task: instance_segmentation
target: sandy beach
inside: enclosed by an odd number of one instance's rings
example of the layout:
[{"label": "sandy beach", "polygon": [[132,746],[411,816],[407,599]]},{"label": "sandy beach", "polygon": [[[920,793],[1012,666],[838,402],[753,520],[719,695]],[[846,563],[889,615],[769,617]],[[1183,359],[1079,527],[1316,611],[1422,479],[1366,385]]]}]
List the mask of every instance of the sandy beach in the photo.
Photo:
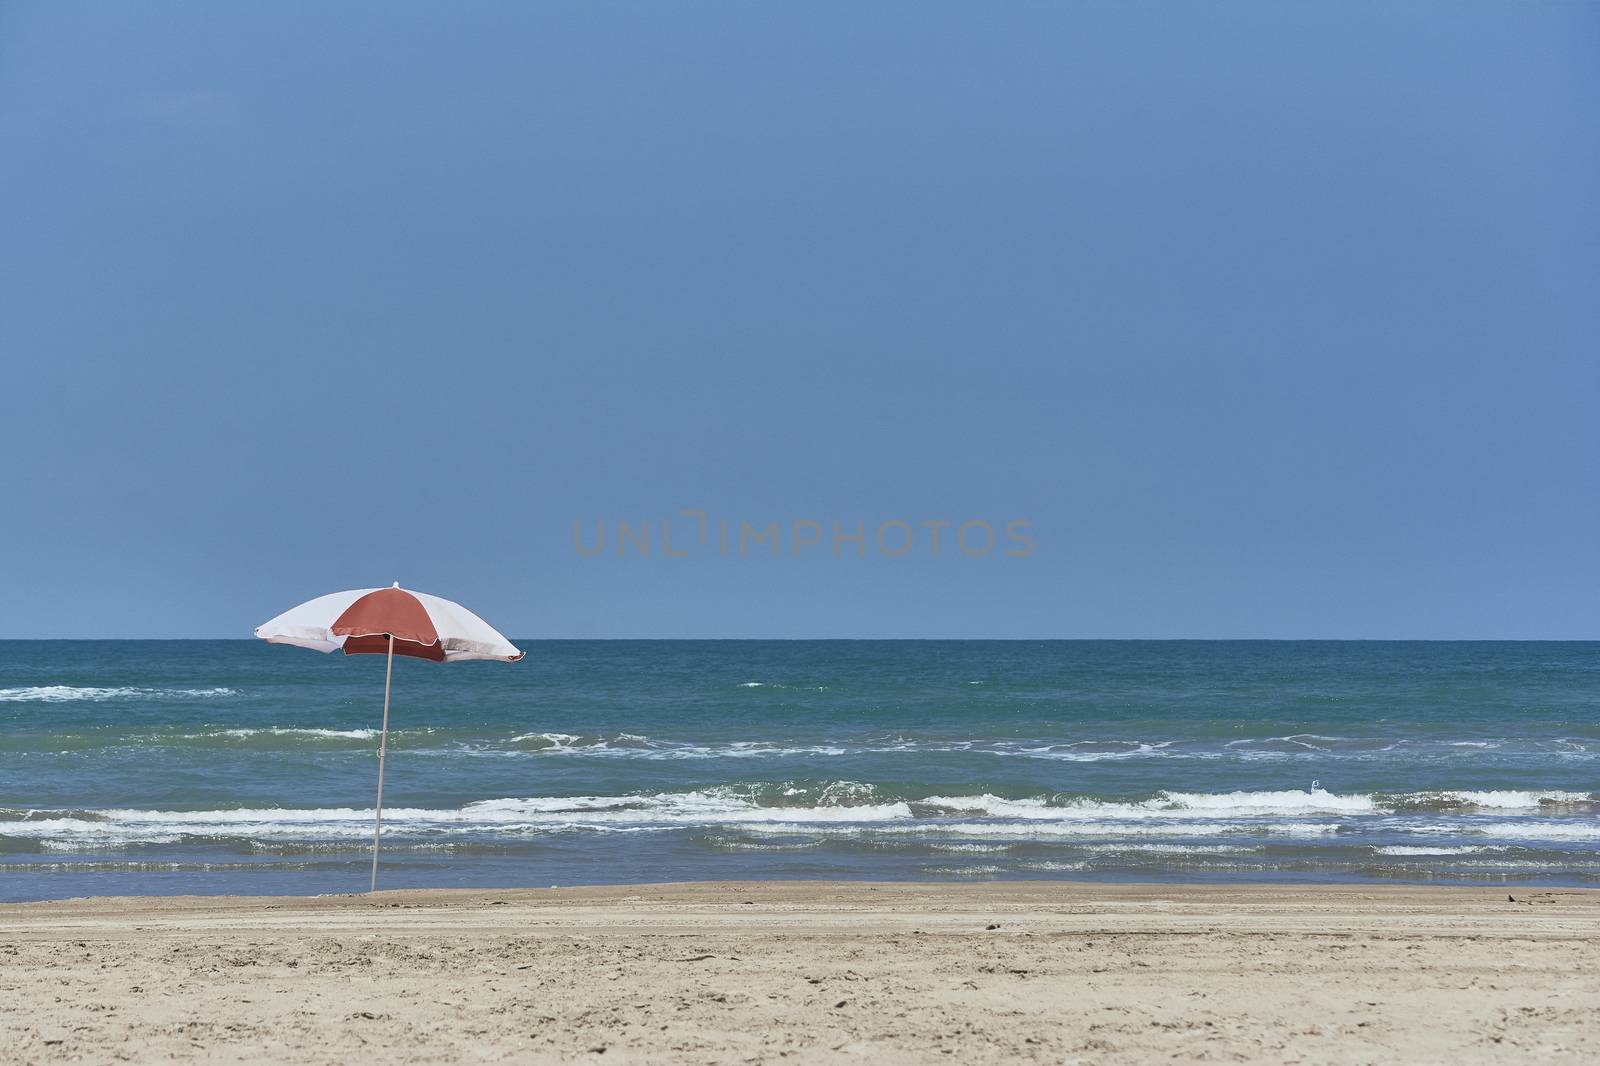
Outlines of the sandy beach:
[{"label": "sandy beach", "polygon": [[262,898],[104,898],[0,906],[0,1059],[10,1062],[129,1061],[458,1063],[499,1061],[712,1062],[1136,1062],[1198,1060],[1326,1063],[1595,1061],[1600,1047],[1600,891],[1470,888],[1115,885],[1048,883],[935,884],[710,883],[540,890],[389,892],[370,897]]}]

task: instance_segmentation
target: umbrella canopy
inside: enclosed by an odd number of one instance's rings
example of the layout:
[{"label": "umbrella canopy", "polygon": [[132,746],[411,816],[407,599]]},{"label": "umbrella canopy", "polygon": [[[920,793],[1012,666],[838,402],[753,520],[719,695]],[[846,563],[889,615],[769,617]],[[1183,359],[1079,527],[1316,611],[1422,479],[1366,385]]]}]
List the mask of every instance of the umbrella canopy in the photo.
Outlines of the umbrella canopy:
[{"label": "umbrella canopy", "polygon": [[328,594],[300,604],[256,628],[255,635],[269,643],[289,644],[326,653],[341,649],[346,654],[386,654],[387,660],[382,723],[378,753],[378,773],[370,889],[376,889],[387,734],[394,655],[401,655],[438,662],[474,660],[519,661],[525,655],[473,612],[449,600],[401,588],[398,583],[386,589],[360,589]]},{"label": "umbrella canopy", "polygon": [[457,603],[424,593],[403,589],[396,583],[389,589],[361,589],[327,594],[298,605],[256,628],[255,635],[269,643],[283,643],[328,653],[341,648],[346,654],[387,654],[390,635],[394,637],[393,654],[445,662],[471,660],[519,661],[524,654],[475,614]]}]

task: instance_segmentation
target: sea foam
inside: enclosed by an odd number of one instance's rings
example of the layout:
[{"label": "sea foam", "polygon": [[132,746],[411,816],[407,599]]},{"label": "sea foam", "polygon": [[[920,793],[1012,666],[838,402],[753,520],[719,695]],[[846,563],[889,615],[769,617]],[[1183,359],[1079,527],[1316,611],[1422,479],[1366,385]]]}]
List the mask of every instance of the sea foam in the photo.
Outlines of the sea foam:
[{"label": "sea foam", "polygon": [[[1223,793],[1164,792],[1143,800],[1114,800],[1057,794],[1015,798],[992,795],[894,794],[860,781],[757,783],[662,793],[490,798],[453,807],[395,807],[384,810],[386,831],[400,837],[484,834],[516,837],[547,833],[722,829],[761,836],[916,837],[951,841],[1152,838],[1187,841],[1240,837],[1325,837],[1357,830],[1406,834],[1469,836],[1478,848],[1485,840],[1600,841],[1600,824],[1550,818],[1551,803],[1588,803],[1587,794],[1556,791],[1420,793],[1391,797],[1310,790],[1239,791]],[[85,810],[0,810],[0,838],[114,844],[164,843],[180,839],[310,840],[356,838],[369,834],[374,811],[363,807],[242,807],[188,811],[124,808]],[[1465,853],[1432,849],[1468,846],[1452,843],[1435,845],[1386,844],[1381,855]],[[1500,820],[1454,817],[1451,804],[1499,815]],[[1445,821],[1434,811],[1445,804]]]},{"label": "sea foam", "polygon": [[159,700],[217,698],[239,695],[238,690],[225,687],[195,688],[93,687],[51,685],[0,689],[0,702],[99,702],[128,699]]}]

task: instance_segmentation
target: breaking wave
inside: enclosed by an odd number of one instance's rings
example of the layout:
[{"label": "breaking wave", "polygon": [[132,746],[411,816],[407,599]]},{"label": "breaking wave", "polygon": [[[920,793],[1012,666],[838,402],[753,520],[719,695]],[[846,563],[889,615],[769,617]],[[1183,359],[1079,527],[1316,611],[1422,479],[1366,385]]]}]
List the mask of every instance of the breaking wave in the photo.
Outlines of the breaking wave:
[{"label": "breaking wave", "polygon": [[[1402,794],[1337,794],[1319,789],[1217,793],[1163,792],[1144,799],[1119,800],[1061,794],[1011,798],[986,793],[971,795],[920,794],[854,781],[763,782],[675,792],[604,796],[500,797],[449,808],[398,807],[384,810],[386,831],[402,838],[480,834],[514,837],[563,832],[726,830],[760,835],[819,835],[831,837],[920,836],[961,841],[1132,837],[1324,837],[1367,829],[1405,835],[1436,834],[1507,840],[1600,840],[1600,823],[1580,816],[1600,809],[1596,795],[1570,792],[1441,792]],[[84,844],[168,843],[186,840],[335,840],[368,836],[373,815],[371,808],[241,808],[186,811],[129,809],[67,810],[0,809],[0,838]],[[1392,845],[1377,854],[1458,854],[1457,845]]]},{"label": "breaking wave", "polygon": [[[279,737],[368,740],[379,736],[381,730],[372,728],[336,729],[305,727],[267,727],[263,728],[233,728],[195,734],[181,734],[182,739],[195,740],[226,739],[249,739],[259,737]],[[391,730],[390,737],[395,737],[398,731]]]},{"label": "breaking wave", "polygon": [[238,690],[225,687],[191,688],[99,687],[53,685],[0,689],[0,702],[102,702],[116,700],[142,700],[149,701],[217,698],[240,695]]},{"label": "breaking wave", "polygon": [[[773,761],[873,757],[892,759],[1000,759],[1019,768],[1034,760],[1042,764],[1201,763],[1215,766],[1289,760],[1468,760],[1533,757],[1588,760],[1600,756],[1600,740],[1580,737],[1487,740],[1407,739],[1386,741],[1305,734],[1279,738],[1141,740],[1113,738],[1051,741],[1003,737],[977,738],[900,732],[873,734],[752,737],[732,740],[705,740],[659,737],[630,732],[579,732],[545,729],[524,731],[433,721],[424,726],[390,729],[390,739],[425,757],[555,758],[605,762]],[[265,726],[218,721],[179,729],[109,722],[90,731],[38,732],[0,741],[0,746],[43,751],[131,745],[169,747],[246,745],[257,749],[327,747],[350,750],[352,741],[370,741],[379,735],[371,718],[355,727],[346,714],[332,723],[310,722]],[[0,689],[0,702],[205,701],[240,695],[237,689],[79,688],[55,687]],[[1493,799],[1462,802],[1493,806]],[[1313,765],[1306,776],[1322,772]]]}]

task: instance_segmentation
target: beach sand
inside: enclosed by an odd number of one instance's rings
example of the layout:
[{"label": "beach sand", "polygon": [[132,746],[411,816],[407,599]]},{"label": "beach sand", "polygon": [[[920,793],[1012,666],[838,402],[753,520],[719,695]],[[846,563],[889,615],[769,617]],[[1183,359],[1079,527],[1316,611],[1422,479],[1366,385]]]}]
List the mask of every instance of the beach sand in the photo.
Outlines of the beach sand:
[{"label": "beach sand", "polygon": [[1115,885],[1011,882],[982,884],[716,883],[501,891],[412,891],[320,898],[109,898],[0,906],[0,1060],[7,1062],[725,1062],[1144,1062],[1188,1060],[1303,1063],[1600,1061],[1600,890],[1531,890],[1496,888]]}]

